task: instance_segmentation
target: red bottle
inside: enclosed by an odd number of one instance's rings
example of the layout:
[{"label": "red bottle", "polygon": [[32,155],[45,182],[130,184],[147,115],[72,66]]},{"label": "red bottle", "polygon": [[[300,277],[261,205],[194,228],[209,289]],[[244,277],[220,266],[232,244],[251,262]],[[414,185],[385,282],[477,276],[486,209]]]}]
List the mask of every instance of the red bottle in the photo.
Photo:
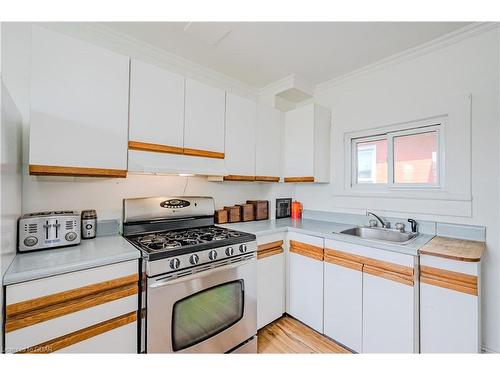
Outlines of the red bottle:
[{"label": "red bottle", "polygon": [[292,202],[291,211],[291,218],[294,219],[301,219],[302,216],[303,204],[297,201],[293,201],[295,202]]}]

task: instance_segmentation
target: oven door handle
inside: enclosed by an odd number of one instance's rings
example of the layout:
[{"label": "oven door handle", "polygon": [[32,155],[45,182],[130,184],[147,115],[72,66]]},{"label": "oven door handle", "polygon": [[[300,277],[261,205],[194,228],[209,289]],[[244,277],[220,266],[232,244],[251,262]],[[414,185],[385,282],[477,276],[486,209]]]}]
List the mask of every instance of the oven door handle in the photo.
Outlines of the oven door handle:
[{"label": "oven door handle", "polygon": [[220,267],[213,268],[208,270],[192,274],[188,276],[183,277],[165,281],[157,281],[148,287],[154,289],[166,286],[185,282],[196,278],[203,277],[207,276],[214,273],[219,272],[225,271],[243,266],[251,263],[256,261],[256,258],[251,258],[251,259],[230,264]]}]

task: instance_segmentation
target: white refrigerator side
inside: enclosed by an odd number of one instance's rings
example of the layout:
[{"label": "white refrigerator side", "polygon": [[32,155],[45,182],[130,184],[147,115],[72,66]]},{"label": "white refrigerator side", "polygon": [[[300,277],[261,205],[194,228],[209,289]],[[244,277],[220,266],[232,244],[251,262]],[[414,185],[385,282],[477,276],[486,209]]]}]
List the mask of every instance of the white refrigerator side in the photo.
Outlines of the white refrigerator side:
[{"label": "white refrigerator side", "polygon": [[[16,252],[16,244],[17,220],[21,213],[22,165],[22,153],[21,149],[22,145],[21,140],[22,118],[5,86],[2,80],[1,85],[1,152],[0,171],[1,221],[0,226],[1,230],[0,237],[0,275],[2,280],[4,274],[14,257]],[[3,322],[3,287],[0,287],[0,300],[2,305],[0,311],[0,318]],[[0,336],[3,337],[3,324],[0,330]],[[2,341],[2,352],[3,350],[3,339]]]}]

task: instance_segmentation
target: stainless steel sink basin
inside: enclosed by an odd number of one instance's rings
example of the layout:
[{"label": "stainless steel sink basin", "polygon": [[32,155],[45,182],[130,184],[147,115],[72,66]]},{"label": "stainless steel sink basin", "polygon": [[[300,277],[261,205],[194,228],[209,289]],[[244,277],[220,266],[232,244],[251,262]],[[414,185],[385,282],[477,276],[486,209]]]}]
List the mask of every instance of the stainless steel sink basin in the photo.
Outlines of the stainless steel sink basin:
[{"label": "stainless steel sink basin", "polygon": [[397,230],[391,229],[378,228],[364,227],[356,227],[348,229],[339,232],[342,234],[350,235],[359,237],[364,239],[371,240],[388,242],[400,244],[406,244],[410,242],[418,236],[418,233],[406,232],[401,232]]}]

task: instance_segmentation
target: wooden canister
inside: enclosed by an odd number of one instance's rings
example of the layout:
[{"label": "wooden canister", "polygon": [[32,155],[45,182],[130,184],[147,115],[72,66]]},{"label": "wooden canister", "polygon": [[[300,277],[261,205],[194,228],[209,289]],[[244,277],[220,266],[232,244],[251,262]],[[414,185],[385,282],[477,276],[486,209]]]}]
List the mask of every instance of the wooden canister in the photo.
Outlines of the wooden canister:
[{"label": "wooden canister", "polygon": [[252,204],[254,209],[254,212],[255,220],[264,220],[268,219],[269,215],[269,202],[266,200],[247,200],[247,204]]},{"label": "wooden canister", "polygon": [[232,223],[233,222],[237,222],[241,221],[241,216],[240,207],[238,206],[226,206],[223,208],[227,211],[228,217],[228,222]]},{"label": "wooden canister", "polygon": [[228,214],[227,210],[223,209],[220,209],[215,211],[215,223],[219,224],[223,224],[228,222]]},{"label": "wooden canister", "polygon": [[240,209],[240,213],[241,221],[245,222],[246,221],[250,221],[255,220],[254,207],[252,204],[241,204],[243,205],[239,205]]}]

